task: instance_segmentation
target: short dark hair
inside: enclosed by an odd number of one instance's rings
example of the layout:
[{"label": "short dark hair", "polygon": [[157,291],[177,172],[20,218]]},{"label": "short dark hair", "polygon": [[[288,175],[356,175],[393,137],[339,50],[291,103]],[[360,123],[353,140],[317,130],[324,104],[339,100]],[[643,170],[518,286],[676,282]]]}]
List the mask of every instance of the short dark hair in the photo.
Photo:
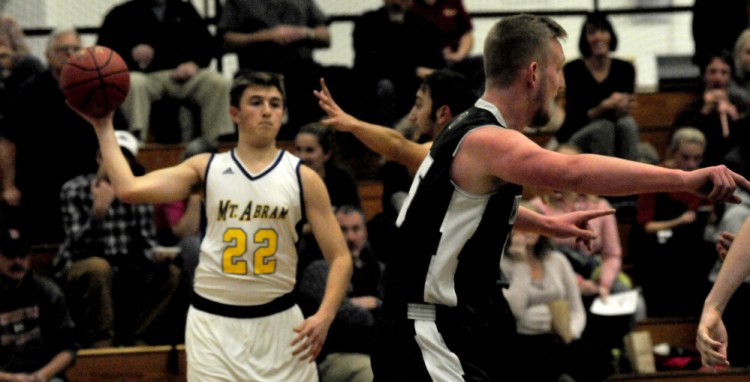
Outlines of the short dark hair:
[{"label": "short dark hair", "polygon": [[363,210],[359,207],[351,205],[343,205],[334,208],[334,214],[341,213],[345,215],[356,214],[360,215],[365,226],[367,222],[366,216]]},{"label": "short dark hair", "polygon": [[616,50],[618,45],[618,39],[613,27],[606,14],[598,11],[589,13],[588,13],[581,30],[579,41],[579,51],[583,57],[590,57],[592,53],[591,48],[586,37],[588,30],[601,30],[609,32],[610,36],[609,50],[611,52]]},{"label": "short dark hair", "polygon": [[525,14],[521,14],[505,18],[495,24],[488,34],[484,46],[484,67],[488,85],[508,86],[516,80],[519,70],[534,60],[543,63],[547,61],[549,53],[547,47],[550,38],[565,38],[568,34],[558,23],[548,17]]},{"label": "short dark hair", "polygon": [[422,87],[429,91],[433,109],[431,114],[434,116],[438,108],[444,105],[449,107],[453,116],[455,116],[467,109],[475,102],[477,98],[467,77],[449,69],[442,69],[432,73],[424,78]]},{"label": "short dark hair", "polygon": [[240,71],[235,75],[230,92],[230,106],[238,107],[243,93],[247,88],[252,86],[269,87],[276,87],[281,94],[285,106],[286,104],[286,94],[284,84],[284,76],[278,73],[255,71]]}]

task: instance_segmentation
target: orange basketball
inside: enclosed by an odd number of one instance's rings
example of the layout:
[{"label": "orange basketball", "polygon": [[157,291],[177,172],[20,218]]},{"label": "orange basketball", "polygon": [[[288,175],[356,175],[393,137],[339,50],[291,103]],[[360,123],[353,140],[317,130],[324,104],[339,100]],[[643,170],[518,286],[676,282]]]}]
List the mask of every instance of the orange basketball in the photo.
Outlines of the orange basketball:
[{"label": "orange basketball", "polygon": [[79,50],[71,56],[61,71],[60,86],[68,103],[85,114],[94,117],[102,117],[117,108],[125,99],[129,90],[130,80],[127,64],[115,51],[103,46],[93,46]]}]

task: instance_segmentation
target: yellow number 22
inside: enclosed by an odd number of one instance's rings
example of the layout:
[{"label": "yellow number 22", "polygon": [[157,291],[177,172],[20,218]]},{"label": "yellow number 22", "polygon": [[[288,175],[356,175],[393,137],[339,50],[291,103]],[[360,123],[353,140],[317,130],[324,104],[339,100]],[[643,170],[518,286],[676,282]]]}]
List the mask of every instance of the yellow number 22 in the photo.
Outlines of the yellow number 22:
[{"label": "yellow number 22", "polygon": [[[223,239],[225,243],[229,244],[224,251],[222,264],[223,272],[231,274],[247,274],[247,260],[241,258],[247,251],[247,236],[246,232],[238,228],[230,228],[225,231]],[[277,233],[271,229],[260,229],[254,233],[253,242],[258,245],[253,254],[253,271],[254,275],[270,274],[275,272],[276,266],[276,259],[273,258],[277,250]]]}]

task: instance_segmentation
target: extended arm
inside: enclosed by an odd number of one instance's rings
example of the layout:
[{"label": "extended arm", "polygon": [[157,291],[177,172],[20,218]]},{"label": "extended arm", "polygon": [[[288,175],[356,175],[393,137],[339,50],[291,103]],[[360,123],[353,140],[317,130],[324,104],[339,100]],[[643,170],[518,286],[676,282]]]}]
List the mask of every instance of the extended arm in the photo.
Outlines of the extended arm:
[{"label": "extended arm", "polygon": [[126,203],[160,203],[184,199],[188,197],[193,186],[200,183],[208,162],[209,154],[196,155],[175,166],[151,172],[139,177],[134,176],[126,159],[122,153],[115,136],[112,121],[112,113],[102,118],[93,118],[81,113],[80,115],[92,124],[96,133],[106,172],[115,189],[117,198]]},{"label": "extended arm", "polygon": [[527,186],[599,195],[629,195],[638,193],[679,191],[690,192],[712,200],[739,202],[739,198],[733,194],[738,185],[750,189],[750,181],[722,166],[709,167],[688,172],[664,168],[616,158],[589,154],[565,155],[542,149],[518,131],[487,127],[478,129],[467,135],[455,158],[452,168],[452,179],[471,192],[489,192],[496,186],[498,179]]},{"label": "extended arm", "polygon": [[328,117],[322,120],[322,123],[333,127],[339,131],[352,133],[364,144],[372,150],[390,160],[394,160],[407,167],[412,173],[416,171],[421,163],[428,154],[430,146],[429,144],[421,144],[408,140],[396,130],[362,121],[348,114],[337,105],[325,83],[324,79],[320,79],[321,90],[315,90],[314,93],[319,100],[320,107],[326,112]]},{"label": "extended arm", "polygon": [[331,324],[348,287],[352,271],[352,260],[330,203],[327,191],[321,178],[310,168],[303,166],[300,171],[304,193],[305,212],[315,238],[330,268],[323,299],[315,315],[309,317],[294,330],[298,333],[291,345],[300,344],[294,351],[295,355],[305,352],[302,358],[312,361],[317,357],[321,350]]},{"label": "extended arm", "polygon": [[750,276],[750,219],[747,219],[736,236],[728,252],[715,283],[705,301],[697,333],[697,347],[700,352],[704,364],[711,366],[728,366],[727,355],[727,333],[721,317],[732,295],[747,276]]}]

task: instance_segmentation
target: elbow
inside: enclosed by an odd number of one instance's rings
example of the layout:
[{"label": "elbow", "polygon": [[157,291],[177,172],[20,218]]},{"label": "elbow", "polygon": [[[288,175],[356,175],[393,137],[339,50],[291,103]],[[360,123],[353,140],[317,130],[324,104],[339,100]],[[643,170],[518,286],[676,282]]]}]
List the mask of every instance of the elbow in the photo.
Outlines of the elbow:
[{"label": "elbow", "polygon": [[137,193],[135,193],[133,189],[116,189],[115,193],[118,200],[124,203],[133,204],[139,203],[141,201],[138,197]]}]

